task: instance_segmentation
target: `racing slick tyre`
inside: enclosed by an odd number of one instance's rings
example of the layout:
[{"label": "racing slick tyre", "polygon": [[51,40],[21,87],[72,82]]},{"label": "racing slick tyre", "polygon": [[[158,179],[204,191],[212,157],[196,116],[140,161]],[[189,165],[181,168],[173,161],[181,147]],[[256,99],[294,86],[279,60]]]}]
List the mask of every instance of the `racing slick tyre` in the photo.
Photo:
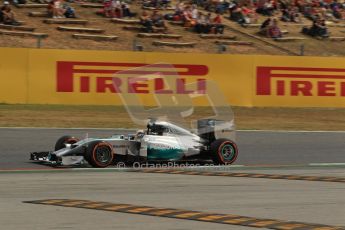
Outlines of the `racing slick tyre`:
[{"label": "racing slick tyre", "polygon": [[55,151],[59,150],[66,147],[65,144],[73,144],[79,141],[80,140],[72,136],[63,136],[61,137],[60,137],[57,141],[55,145]]},{"label": "racing slick tyre", "polygon": [[215,164],[222,164],[220,165],[228,164],[232,164],[236,159],[238,154],[238,150],[236,144],[233,142],[227,139],[219,139],[215,141],[211,144],[210,148],[212,159]]},{"label": "racing slick tyre", "polygon": [[91,165],[94,167],[99,168],[104,168],[112,164],[112,163],[114,159],[114,151],[112,145],[106,142],[102,141],[96,141],[89,144],[87,149],[85,158],[89,163]]}]

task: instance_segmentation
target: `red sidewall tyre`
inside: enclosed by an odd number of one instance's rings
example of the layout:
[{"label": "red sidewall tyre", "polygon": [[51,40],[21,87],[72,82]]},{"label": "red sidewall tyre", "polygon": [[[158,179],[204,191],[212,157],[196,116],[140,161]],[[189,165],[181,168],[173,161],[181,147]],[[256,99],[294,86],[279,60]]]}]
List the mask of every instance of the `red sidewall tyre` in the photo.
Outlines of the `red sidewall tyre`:
[{"label": "red sidewall tyre", "polygon": [[[112,145],[106,142],[100,142],[95,142],[90,144],[87,150],[86,157],[86,158],[93,167],[102,168],[109,167],[107,166],[111,165],[114,159],[114,151]],[[97,150],[98,152],[100,148],[107,148],[109,152],[106,154],[109,154],[105,162],[101,162],[98,156],[97,155]]]}]

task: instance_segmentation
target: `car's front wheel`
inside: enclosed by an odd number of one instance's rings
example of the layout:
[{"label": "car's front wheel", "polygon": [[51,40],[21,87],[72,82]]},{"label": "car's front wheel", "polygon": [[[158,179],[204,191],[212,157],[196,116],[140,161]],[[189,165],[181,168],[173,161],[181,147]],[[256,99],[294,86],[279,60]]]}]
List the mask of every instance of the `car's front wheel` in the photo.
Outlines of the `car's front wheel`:
[{"label": "car's front wheel", "polygon": [[226,139],[218,139],[213,142],[210,147],[210,150],[213,162],[217,164],[232,164],[237,158],[238,154],[238,150],[236,144],[230,140]]},{"label": "car's front wheel", "polygon": [[114,153],[112,145],[106,142],[102,141],[96,141],[89,144],[86,151],[86,157],[84,157],[88,160],[89,164],[93,166],[93,167],[102,168],[108,167],[113,161],[114,157]]},{"label": "car's front wheel", "polygon": [[66,144],[73,144],[79,141],[79,139],[72,136],[66,135],[67,136],[63,136],[58,139],[55,145],[55,151],[62,149],[66,147]]}]

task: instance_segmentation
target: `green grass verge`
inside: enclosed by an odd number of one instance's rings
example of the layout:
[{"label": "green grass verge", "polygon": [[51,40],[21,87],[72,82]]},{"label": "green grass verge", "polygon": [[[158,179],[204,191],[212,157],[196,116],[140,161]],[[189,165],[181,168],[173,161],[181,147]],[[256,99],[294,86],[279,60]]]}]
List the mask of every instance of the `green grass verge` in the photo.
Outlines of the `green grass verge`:
[{"label": "green grass verge", "polygon": [[[125,108],[121,106],[92,106],[58,105],[18,105],[0,104],[0,127],[78,127],[101,128],[137,128],[138,126],[132,122]],[[257,108],[233,107],[233,111],[235,116],[235,121],[238,129],[246,130],[250,129],[261,130],[322,130],[341,131],[345,130],[345,109],[315,108]],[[193,113],[189,120],[201,118],[212,114],[209,109],[202,107],[196,107]]]}]

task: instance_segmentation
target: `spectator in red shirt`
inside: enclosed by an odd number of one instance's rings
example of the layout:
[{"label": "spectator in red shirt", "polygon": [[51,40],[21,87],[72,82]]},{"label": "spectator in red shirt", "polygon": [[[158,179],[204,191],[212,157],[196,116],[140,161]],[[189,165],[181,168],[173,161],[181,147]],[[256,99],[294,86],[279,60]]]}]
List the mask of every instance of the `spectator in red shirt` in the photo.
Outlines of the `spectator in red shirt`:
[{"label": "spectator in red shirt", "polygon": [[224,30],[224,25],[222,23],[222,18],[220,14],[218,13],[212,21],[214,30],[215,35],[216,34],[220,33],[218,34],[223,34]]}]

